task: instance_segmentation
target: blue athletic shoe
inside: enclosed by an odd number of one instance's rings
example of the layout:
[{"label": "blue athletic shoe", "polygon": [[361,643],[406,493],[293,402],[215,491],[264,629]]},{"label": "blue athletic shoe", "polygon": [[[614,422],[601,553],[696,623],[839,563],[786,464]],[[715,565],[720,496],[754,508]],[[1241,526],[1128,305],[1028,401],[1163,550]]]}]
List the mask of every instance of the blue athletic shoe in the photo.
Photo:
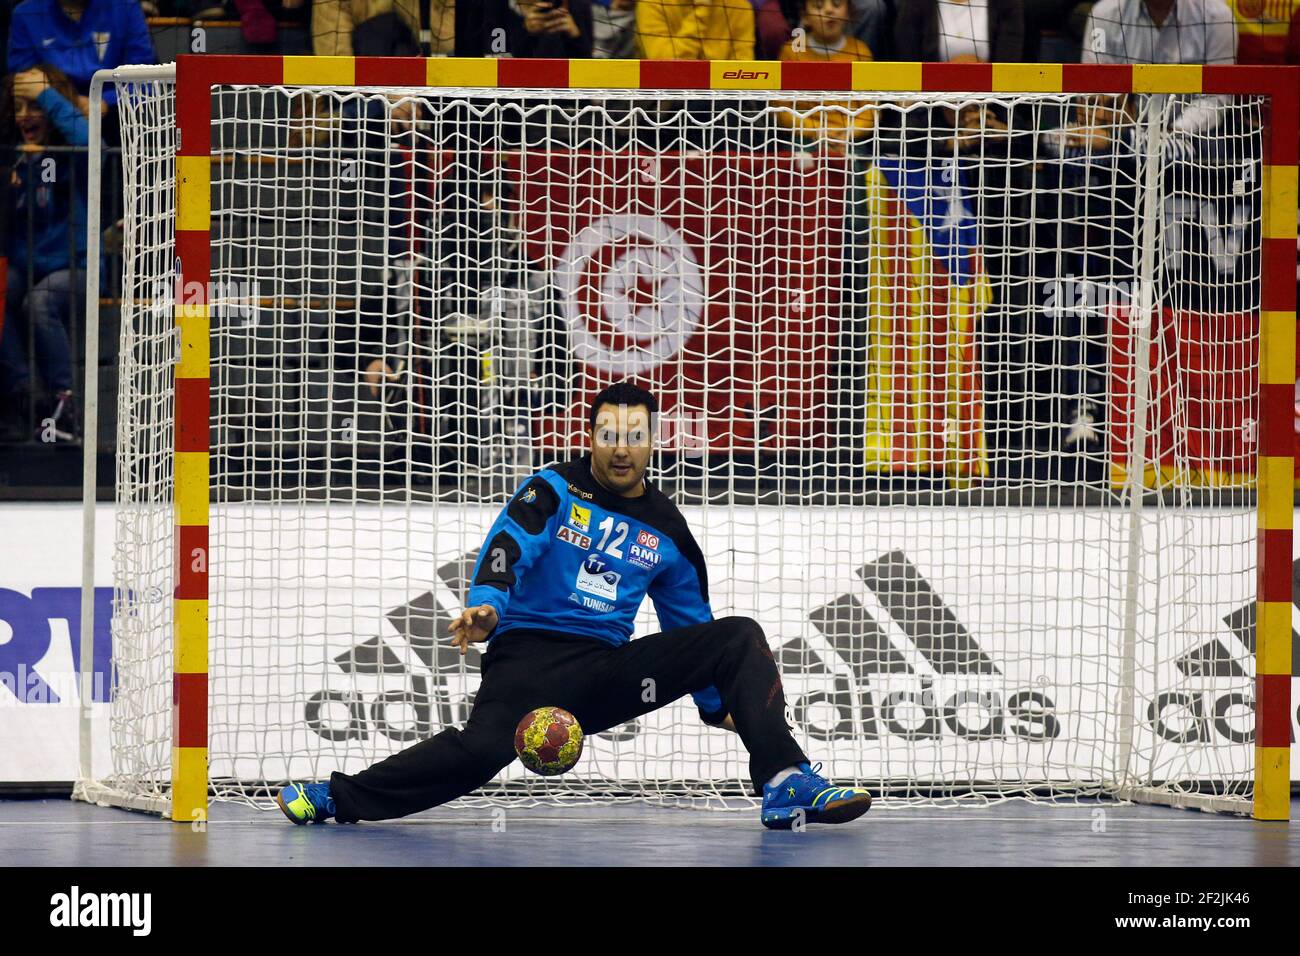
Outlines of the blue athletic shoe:
[{"label": "blue athletic shoe", "polygon": [[291,784],[280,791],[276,799],[277,804],[292,823],[299,825],[314,822],[323,822],[335,815],[336,809],[335,802],[329,792],[329,785],[325,783]]},{"label": "blue athletic shoe", "polygon": [[822,765],[799,764],[800,773],[790,775],[776,787],[764,785],[761,819],[764,826],[773,829],[791,829],[801,818],[804,823],[835,824],[849,822],[867,812],[871,805],[871,797],[866,790],[850,787],[835,787],[819,774]]}]

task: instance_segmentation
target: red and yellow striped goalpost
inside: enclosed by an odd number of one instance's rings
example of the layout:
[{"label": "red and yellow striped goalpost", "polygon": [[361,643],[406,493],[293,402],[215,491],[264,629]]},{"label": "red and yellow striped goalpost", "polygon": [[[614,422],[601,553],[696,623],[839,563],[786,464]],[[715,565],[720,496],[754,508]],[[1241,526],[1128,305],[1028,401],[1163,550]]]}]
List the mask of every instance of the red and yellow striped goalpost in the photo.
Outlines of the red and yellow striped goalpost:
[{"label": "red and yellow striped goalpost", "polygon": [[218,85],[365,87],[716,90],[1015,93],[1167,93],[1262,95],[1270,98],[1263,185],[1259,456],[1257,494],[1257,608],[1254,817],[1261,820],[1289,820],[1293,477],[1294,473],[1293,397],[1296,338],[1295,264],[1300,140],[1300,67],[1048,64],[844,63],[757,61],[670,61],[182,55],[177,58],[178,190],[176,244],[181,283],[176,312],[182,345],[175,390],[174,510],[177,529],[173,695],[172,819],[190,823],[207,816],[208,576],[210,365],[209,341],[211,92]]}]

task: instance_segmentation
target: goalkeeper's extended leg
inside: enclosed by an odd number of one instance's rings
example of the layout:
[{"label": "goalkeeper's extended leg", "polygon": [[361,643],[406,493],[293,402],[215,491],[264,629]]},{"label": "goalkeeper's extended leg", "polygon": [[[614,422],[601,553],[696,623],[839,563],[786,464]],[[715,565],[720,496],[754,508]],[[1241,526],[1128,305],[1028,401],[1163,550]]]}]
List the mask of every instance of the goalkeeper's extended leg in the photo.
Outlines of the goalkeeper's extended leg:
[{"label": "goalkeeper's extended leg", "polygon": [[389,819],[415,813],[447,802],[478,789],[514,759],[513,734],[520,718],[535,707],[563,702],[561,681],[574,679],[568,668],[575,651],[593,653],[597,651],[592,641],[522,641],[512,638],[495,642],[483,658],[483,679],[464,729],[449,728],[355,774],[332,773],[329,783],[286,786],[277,802],[294,823],[319,822],[333,816],[340,822]]},{"label": "goalkeeper's extended leg", "polygon": [[523,712],[501,701],[476,703],[464,729],[449,728],[381,761],[355,775],[333,772],[328,783],[289,786],[282,790],[277,803],[294,823],[322,822],[332,816],[342,823],[396,818],[436,806],[475,791],[490,780],[515,757],[513,738],[514,727]]},{"label": "goalkeeper's extended leg", "polygon": [[638,639],[607,653],[595,678],[601,695],[574,712],[588,733],[597,733],[670,703],[686,694],[716,686],[724,708],[750,754],[750,772],[756,794],[764,796],[762,822],[770,828],[788,828],[802,822],[839,823],[854,819],[869,810],[871,798],[864,789],[833,786],[816,772],[790,732],[780,673],[760,625],[748,617],[729,617]]}]

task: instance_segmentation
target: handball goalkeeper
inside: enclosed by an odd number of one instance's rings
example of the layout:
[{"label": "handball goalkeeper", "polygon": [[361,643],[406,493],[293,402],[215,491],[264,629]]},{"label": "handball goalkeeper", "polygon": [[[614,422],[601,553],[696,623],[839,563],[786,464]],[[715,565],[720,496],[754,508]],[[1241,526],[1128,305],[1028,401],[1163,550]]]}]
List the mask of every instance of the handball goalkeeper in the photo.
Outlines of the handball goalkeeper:
[{"label": "handball goalkeeper", "polygon": [[[871,799],[866,790],[832,785],[817,773],[790,733],[780,675],[762,628],[749,617],[712,618],[704,557],[674,502],[643,478],[651,453],[656,400],[650,393],[626,382],[608,387],[595,398],[589,413],[589,453],[543,470],[523,484],[492,525],[475,565],[464,613],[451,625],[452,641],[464,654],[470,643],[489,642],[482,659],[482,681],[464,729],[447,729],[354,775],[335,772],[327,783],[291,784],[279,792],[277,803],[293,823],[390,819],[422,811],[470,793],[487,783],[515,758],[514,731],[522,716],[540,706],[558,706],[573,713],[587,734],[596,734],[692,694],[702,722],[737,732],[746,747],[755,794],[762,796],[761,821],[769,828],[851,821],[869,810]],[[664,632],[630,641],[635,616],[648,593]]]}]

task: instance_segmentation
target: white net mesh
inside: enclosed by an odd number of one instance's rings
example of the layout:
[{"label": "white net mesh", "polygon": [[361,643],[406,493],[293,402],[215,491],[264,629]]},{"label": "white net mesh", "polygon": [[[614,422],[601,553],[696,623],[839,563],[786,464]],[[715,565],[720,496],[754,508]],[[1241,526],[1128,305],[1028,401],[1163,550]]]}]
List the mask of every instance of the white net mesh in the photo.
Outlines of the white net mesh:
[{"label": "white net mesh", "polygon": [[174,321],[176,152],[175,86],[172,80],[151,80],[118,85],[122,122],[124,269],[119,350],[116,450],[117,503],[114,547],[113,686],[110,728],[114,774],[105,784],[134,801],[164,798],[171,784],[172,622],[174,512],[172,506],[174,427],[174,364],[178,355]]},{"label": "white net mesh", "polygon": [[[1106,793],[1229,795],[1223,806],[1247,808],[1253,763],[1254,423],[1257,416],[1261,113],[1258,99],[1001,95],[701,93],[673,100],[653,93],[236,88],[215,89],[212,134],[212,423],[210,769],[217,796],[265,803],[268,786],[360,768],[465,718],[478,680],[478,655],[462,659],[445,642],[485,529],[525,476],[582,448],[586,403],[601,385],[631,376],[655,389],[664,410],[652,478],[681,505],[707,558],[713,612],[757,617],[781,665],[796,736],[833,779],[870,786],[896,805]],[[118,789],[166,796],[169,756],[172,317],[145,288],[173,276],[170,90],[125,93],[128,271],[123,330],[113,748]],[[736,737],[701,726],[687,699],[590,741],[579,767],[558,781],[529,777],[514,764],[479,799],[648,798],[699,804],[745,791],[745,758]],[[636,633],[658,629],[647,604]]]}]

